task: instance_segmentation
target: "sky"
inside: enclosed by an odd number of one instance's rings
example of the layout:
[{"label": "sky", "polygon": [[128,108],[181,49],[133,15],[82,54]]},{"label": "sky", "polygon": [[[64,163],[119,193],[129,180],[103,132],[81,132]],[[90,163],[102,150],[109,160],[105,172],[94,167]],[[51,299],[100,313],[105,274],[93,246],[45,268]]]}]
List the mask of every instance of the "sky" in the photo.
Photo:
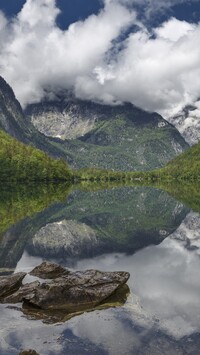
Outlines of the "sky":
[{"label": "sky", "polygon": [[0,0],[0,73],[11,86],[23,107],[30,103],[39,102],[45,98],[55,98],[57,93],[61,90],[70,90],[79,98],[110,104],[130,102],[146,110],[159,112],[166,118],[177,113],[188,104],[194,104],[200,96],[200,30],[200,0],[22,0]]}]

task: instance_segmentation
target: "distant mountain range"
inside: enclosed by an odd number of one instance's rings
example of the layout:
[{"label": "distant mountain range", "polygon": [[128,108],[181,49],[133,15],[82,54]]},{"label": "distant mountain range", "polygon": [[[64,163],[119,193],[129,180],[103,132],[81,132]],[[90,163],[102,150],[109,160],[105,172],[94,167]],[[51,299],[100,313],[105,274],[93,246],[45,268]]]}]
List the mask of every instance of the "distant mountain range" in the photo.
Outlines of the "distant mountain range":
[{"label": "distant mountain range", "polygon": [[184,139],[175,127],[166,121],[156,113],[148,113],[130,104],[126,104],[119,106],[110,106],[76,99],[71,96],[62,96],[56,101],[43,101],[42,103],[29,105],[24,112],[15,97],[13,91],[3,78],[0,77],[0,128],[25,143],[33,145],[54,157],[58,157],[65,158],[74,168],[91,167],[119,170],[146,170],[158,168],[163,166],[171,159],[183,152],[188,146]]}]

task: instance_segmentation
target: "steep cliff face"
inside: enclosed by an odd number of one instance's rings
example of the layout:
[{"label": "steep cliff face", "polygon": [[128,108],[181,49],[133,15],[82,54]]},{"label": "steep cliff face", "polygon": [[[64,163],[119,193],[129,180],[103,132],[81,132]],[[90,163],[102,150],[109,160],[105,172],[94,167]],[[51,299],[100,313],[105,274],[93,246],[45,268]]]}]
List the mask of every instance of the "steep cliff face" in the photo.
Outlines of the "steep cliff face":
[{"label": "steep cliff face", "polygon": [[95,126],[95,122],[99,117],[98,113],[96,110],[96,105],[90,102],[77,100],[71,100],[67,102],[60,100],[62,101],[45,102],[38,104],[29,105],[25,112],[29,119],[38,130],[39,131],[47,136],[61,139],[62,140],[70,139],[75,139],[84,135],[92,130]]},{"label": "steep cliff face", "polygon": [[57,147],[55,142],[50,140],[42,134],[36,129],[32,123],[27,120],[22,109],[20,104],[16,98],[12,89],[0,75],[0,128],[10,135],[24,143],[32,145],[42,150],[47,153],[53,157],[58,158],[66,158],[66,160],[70,162],[70,157],[66,154],[61,147]]},{"label": "steep cliff face", "polygon": [[179,131],[186,141],[187,142],[191,145],[198,143],[200,140],[200,99],[198,100],[197,100],[195,104],[187,106],[175,116],[170,118],[169,119],[168,121],[172,123]]},{"label": "steep cliff face", "polygon": [[20,140],[25,141],[25,137],[27,129],[25,120],[23,112],[21,107],[19,103],[15,97],[13,90],[11,88],[1,76],[0,77],[0,128],[2,129],[14,137]]},{"label": "steep cliff face", "polygon": [[72,159],[72,164],[75,168],[92,167],[120,170],[146,170],[163,166],[173,157],[183,152],[188,146],[177,130],[159,115],[155,113],[148,113],[130,104],[114,106],[103,105],[73,98],[63,98],[59,101],[45,102],[28,106],[25,112],[29,120],[40,132],[49,137],[59,140],[62,146]]}]

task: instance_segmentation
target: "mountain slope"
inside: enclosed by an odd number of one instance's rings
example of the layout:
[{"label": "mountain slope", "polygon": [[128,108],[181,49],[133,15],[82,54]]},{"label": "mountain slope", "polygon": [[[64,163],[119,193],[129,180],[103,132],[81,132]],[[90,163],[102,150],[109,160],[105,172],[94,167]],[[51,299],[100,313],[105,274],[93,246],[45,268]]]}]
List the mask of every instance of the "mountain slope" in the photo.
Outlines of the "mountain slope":
[{"label": "mountain slope", "polygon": [[159,115],[155,113],[149,113],[137,108],[130,104],[126,104],[119,106],[114,106],[102,105],[91,102],[78,100],[69,95],[66,97],[61,96],[57,101],[45,102],[28,106],[24,114],[19,103],[16,99],[12,90],[2,77],[0,77],[0,128],[25,143],[30,144],[46,152],[50,155],[57,158],[64,158],[73,168],[92,167],[126,171],[155,169],[163,166],[171,159],[184,151],[188,146],[177,130]]},{"label": "mountain slope", "polygon": [[72,160],[72,164],[74,168],[92,167],[117,170],[145,170],[157,168],[163,166],[173,157],[183,152],[188,146],[177,130],[159,115],[155,113],[148,113],[130,104],[114,106],[103,105],[86,101],[79,100],[68,96],[67,98],[61,97],[59,101],[45,102],[29,105],[25,112],[28,121],[33,123],[38,130],[49,137],[54,137],[65,150]]},{"label": "mountain slope", "polygon": [[[191,147],[177,157],[173,159],[163,168],[152,171],[146,173],[146,178],[150,177],[150,179],[157,180],[157,177],[161,182],[161,187],[168,190],[173,189],[173,185],[175,185],[175,190],[182,189],[183,191],[184,185],[187,190],[187,184],[180,184],[181,180],[185,180],[190,182],[190,187],[192,182],[200,181],[200,141],[199,143]],[[170,185],[162,185],[162,182],[166,182],[170,181]],[[192,192],[193,196],[195,191]],[[178,183],[180,185],[177,185],[177,181]],[[184,194],[186,192],[182,191]]]},{"label": "mountain slope", "polygon": [[25,137],[26,129],[26,124],[21,106],[15,97],[14,93],[12,89],[1,76],[0,78],[0,128],[7,132],[14,137],[21,140],[25,140],[26,141]]},{"label": "mountain slope", "polygon": [[70,172],[66,162],[59,160],[55,160],[51,158],[41,151],[32,147],[26,145],[11,137],[11,136],[0,130],[0,181],[17,181],[21,180],[25,181],[52,180],[65,180],[70,179]]},{"label": "mountain slope", "polygon": [[168,163],[166,167],[162,170],[175,177],[185,179],[191,178],[196,179],[200,179],[200,143],[198,143],[190,148],[185,152]]},{"label": "mountain slope", "polygon": [[31,122],[28,122],[25,118],[25,116],[19,102],[17,100],[12,89],[0,75],[0,128],[9,134],[13,137],[19,140],[24,143],[33,145],[38,148],[46,152],[53,157],[58,158],[65,158],[69,163],[71,158],[67,156],[66,152],[63,151],[62,147],[57,147],[56,143],[49,138],[47,138],[36,129]]}]

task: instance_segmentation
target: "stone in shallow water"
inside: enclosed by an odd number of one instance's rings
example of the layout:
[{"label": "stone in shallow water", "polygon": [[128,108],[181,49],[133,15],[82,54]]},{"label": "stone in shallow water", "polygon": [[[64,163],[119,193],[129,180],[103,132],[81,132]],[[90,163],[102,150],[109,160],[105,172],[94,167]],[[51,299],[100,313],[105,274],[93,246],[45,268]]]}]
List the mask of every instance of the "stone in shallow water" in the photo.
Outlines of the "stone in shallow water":
[{"label": "stone in shallow water", "polygon": [[61,277],[57,278],[52,281],[46,282],[37,287],[34,292],[24,297],[24,300],[37,307],[44,309],[63,309],[71,311],[81,310],[86,307],[93,307],[98,305],[112,295],[116,290],[127,282],[130,275],[126,272],[103,272],[95,270],[87,270],[85,271],[69,272]]},{"label": "stone in shallow water", "polygon": [[49,261],[44,261],[44,262],[33,269],[30,273],[30,275],[38,277],[44,279],[54,279],[60,276],[69,272],[69,271],[59,265],[55,263],[47,262]]},{"label": "stone in shallow water", "polygon": [[126,272],[103,272],[96,270],[89,270],[72,272],[63,268],[56,264],[52,263],[43,263],[33,270],[32,274],[39,276],[43,275],[45,278],[59,276],[53,279],[46,280],[42,283],[36,281],[28,284],[22,285],[22,281],[26,274],[22,273],[0,278],[0,290],[1,292],[0,303],[16,303],[23,302],[22,309],[24,313],[30,318],[41,319],[48,322],[54,323],[58,321],[64,321],[85,311],[91,311],[98,307],[102,308],[115,307],[121,305],[126,301],[129,289],[126,284],[130,275]]},{"label": "stone in shallow water", "polygon": [[26,273],[18,273],[8,276],[1,276],[0,279],[0,299],[1,299],[14,292],[19,289],[22,284],[22,281],[26,275]]},{"label": "stone in shallow water", "polygon": [[34,350],[28,349],[30,350],[25,350],[20,352],[19,355],[40,355]]}]

